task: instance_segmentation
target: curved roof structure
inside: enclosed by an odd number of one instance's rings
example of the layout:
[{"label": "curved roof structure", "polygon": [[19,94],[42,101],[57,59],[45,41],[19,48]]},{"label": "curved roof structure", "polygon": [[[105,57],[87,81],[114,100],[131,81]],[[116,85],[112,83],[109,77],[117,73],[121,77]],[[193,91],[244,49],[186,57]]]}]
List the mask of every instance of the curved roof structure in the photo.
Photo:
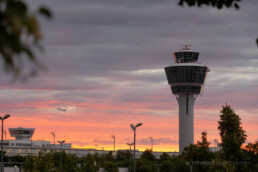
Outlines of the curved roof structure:
[{"label": "curved roof structure", "polygon": [[34,133],[35,129],[36,128],[25,128],[19,127],[17,128],[9,128],[9,132],[11,136],[11,137],[15,137],[15,140],[30,140],[30,139]]}]

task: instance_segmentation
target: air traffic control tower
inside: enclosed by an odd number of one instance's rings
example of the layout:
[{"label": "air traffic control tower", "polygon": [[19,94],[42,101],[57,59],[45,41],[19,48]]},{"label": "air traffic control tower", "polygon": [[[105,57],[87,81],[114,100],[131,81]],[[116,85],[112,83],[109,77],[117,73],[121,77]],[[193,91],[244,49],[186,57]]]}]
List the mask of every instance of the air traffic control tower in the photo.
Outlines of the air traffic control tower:
[{"label": "air traffic control tower", "polygon": [[175,95],[179,105],[179,152],[182,152],[186,146],[187,146],[191,143],[194,144],[194,103],[196,98],[200,93],[206,77],[207,72],[210,72],[208,67],[197,62],[199,54],[199,52],[195,52],[189,49],[189,45],[185,45],[179,52],[175,52],[174,55],[175,65],[172,65],[165,68],[166,75],[168,83],[171,87],[172,93]]}]

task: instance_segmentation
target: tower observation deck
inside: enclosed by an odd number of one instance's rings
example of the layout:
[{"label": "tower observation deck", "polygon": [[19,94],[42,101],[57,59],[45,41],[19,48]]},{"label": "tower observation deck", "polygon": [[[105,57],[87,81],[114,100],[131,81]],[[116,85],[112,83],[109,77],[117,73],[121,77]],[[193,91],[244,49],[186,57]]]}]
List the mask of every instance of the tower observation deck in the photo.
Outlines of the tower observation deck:
[{"label": "tower observation deck", "polygon": [[202,87],[204,84],[207,72],[210,72],[208,67],[197,62],[199,56],[199,52],[195,52],[190,50],[189,45],[184,45],[180,52],[175,52],[174,55],[175,65],[172,65],[165,68],[166,78],[167,76],[168,84],[171,86],[172,94],[176,95],[177,100],[179,105],[179,152],[183,151],[185,147],[194,142],[194,104],[196,97],[200,94]]},{"label": "tower observation deck", "polygon": [[31,140],[29,139],[33,136],[35,129],[36,128],[23,128],[20,127],[16,128],[9,128],[9,130],[11,137],[15,137],[15,140]]}]

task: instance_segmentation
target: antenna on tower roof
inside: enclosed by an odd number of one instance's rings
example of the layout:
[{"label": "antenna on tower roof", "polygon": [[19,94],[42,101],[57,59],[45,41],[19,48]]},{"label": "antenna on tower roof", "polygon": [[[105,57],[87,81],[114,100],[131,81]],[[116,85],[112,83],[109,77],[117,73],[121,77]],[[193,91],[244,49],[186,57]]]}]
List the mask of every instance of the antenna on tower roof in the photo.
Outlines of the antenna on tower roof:
[{"label": "antenna on tower roof", "polygon": [[190,46],[192,46],[190,43],[188,44],[181,45],[179,46],[183,46],[182,50],[190,50]]}]

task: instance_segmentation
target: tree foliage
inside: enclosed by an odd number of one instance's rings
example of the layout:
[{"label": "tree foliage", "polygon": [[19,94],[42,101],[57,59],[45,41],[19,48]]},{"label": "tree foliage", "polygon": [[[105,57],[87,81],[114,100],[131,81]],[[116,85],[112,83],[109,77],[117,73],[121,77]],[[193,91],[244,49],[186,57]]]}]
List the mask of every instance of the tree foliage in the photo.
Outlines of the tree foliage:
[{"label": "tree foliage", "polygon": [[224,157],[228,160],[238,160],[241,155],[242,150],[241,147],[242,145],[245,141],[247,136],[246,136],[245,132],[241,126],[241,120],[239,116],[240,115],[237,115],[229,105],[225,105],[227,106],[222,106],[221,115],[220,114],[220,119],[218,122],[219,125],[218,128],[220,132],[220,135],[222,143],[221,145],[223,150]]},{"label": "tree foliage", "polygon": [[[51,18],[51,13],[49,9],[41,5],[37,10],[31,10],[25,2],[21,0],[1,0],[0,3],[0,58],[2,59],[5,71],[13,73],[15,76],[19,76],[24,67],[24,62],[30,62],[33,67],[30,72],[31,75],[35,74],[38,68],[43,69],[43,65],[39,61],[35,54],[35,50],[41,50],[42,48],[40,44],[42,37],[38,17],[43,16],[47,18]],[[28,68],[27,64],[25,67]]]},{"label": "tree foliage", "polygon": [[186,161],[182,155],[177,155],[179,156],[172,156],[170,160],[161,161],[161,170],[159,171],[164,172],[189,172],[189,166],[188,166]]},{"label": "tree foliage", "polygon": [[194,168],[197,171],[209,171],[207,170],[211,167],[210,166],[209,164],[205,164],[204,162],[211,162],[214,157],[214,154],[208,149],[209,143],[207,139],[207,133],[208,132],[204,131],[200,134],[202,134],[201,141],[197,141],[197,144],[191,144],[187,147],[186,147],[182,153],[182,157],[187,161],[189,165],[194,165],[193,169]]},{"label": "tree foliage", "polygon": [[100,169],[99,168],[96,164],[96,161],[92,155],[89,154],[85,157],[83,157],[82,166],[79,171],[84,172],[96,172]]},{"label": "tree foliage", "polygon": [[77,164],[78,160],[76,159],[78,159],[76,155],[74,154],[68,154],[64,151],[62,151],[63,167],[63,171],[68,172],[73,172],[77,170]]},{"label": "tree foliage", "polygon": [[127,150],[125,151],[117,151],[116,157],[117,163],[119,167],[128,167],[129,169],[130,161],[130,157],[132,162],[132,160],[133,154],[129,152],[131,151]]},{"label": "tree foliage", "polygon": [[242,0],[180,0],[178,4],[181,6],[183,6],[185,2],[188,6],[196,6],[201,7],[202,5],[206,5],[218,8],[218,9],[222,9],[224,7],[230,8],[233,7],[237,9],[239,9],[238,1],[239,2]]},{"label": "tree foliage", "polygon": [[39,150],[38,155],[36,161],[36,168],[38,172],[43,172],[50,171],[54,166],[53,160],[52,157],[53,157],[51,152],[47,152],[47,151],[48,150],[44,149],[40,151]]},{"label": "tree foliage", "polygon": [[116,158],[118,161],[122,161],[127,160],[131,157],[131,159],[133,154],[129,152],[131,151],[128,150],[126,151],[117,151]]},{"label": "tree foliage", "polygon": [[37,167],[36,160],[37,162],[37,158],[36,156],[28,155],[25,160],[25,165],[23,167],[24,171],[27,172],[36,172]]},{"label": "tree foliage", "polygon": [[14,156],[8,158],[10,162],[25,162],[26,157],[18,155],[14,155]]},{"label": "tree foliage", "polygon": [[152,162],[155,162],[156,160],[155,156],[152,154],[152,150],[151,149],[147,149],[142,153],[141,158],[142,158]]},{"label": "tree foliage", "polygon": [[169,153],[164,152],[161,156],[160,154],[160,158],[159,161],[162,162],[163,161],[167,161],[171,160],[171,157],[167,154]]},{"label": "tree foliage", "polygon": [[245,159],[243,159],[247,162],[250,162],[247,164],[245,164],[245,167],[246,171],[254,171],[258,169],[258,141],[254,142],[256,143],[249,143],[245,146],[244,151],[245,155]]},{"label": "tree foliage", "polygon": [[141,158],[138,159],[136,163],[136,171],[139,172],[154,172],[155,170],[155,160],[154,162],[152,161],[148,161],[150,160],[141,157]]},{"label": "tree foliage", "polygon": [[209,149],[208,148],[210,143],[208,142],[207,137],[207,133],[208,132],[204,131],[200,134],[202,134],[202,138],[201,136],[202,141],[201,142],[197,141],[197,146],[205,148]]},{"label": "tree foliage", "polygon": [[209,164],[205,164],[204,162],[208,162],[212,160],[212,156],[213,156],[212,152],[211,152],[206,148],[208,147],[200,146],[199,146],[195,144],[190,144],[189,146],[185,148],[182,154],[183,158],[190,164],[188,165],[194,165],[194,168],[198,171],[208,171],[209,167]]},{"label": "tree foliage", "polygon": [[115,161],[115,158],[113,156],[113,152],[111,151],[109,151],[108,154],[104,154],[103,157],[104,161]]},{"label": "tree foliage", "polygon": [[246,150],[249,151],[253,152],[254,154],[258,154],[258,141],[254,142],[256,143],[248,143],[245,147]]},{"label": "tree foliage", "polygon": [[118,167],[116,162],[108,161],[105,163],[104,169],[109,172],[119,172]]},{"label": "tree foliage", "polygon": [[[234,7],[232,8],[239,9],[240,7],[238,3],[242,0],[179,0],[178,4],[179,6],[183,6],[186,2],[186,4],[191,7],[193,6],[196,6],[201,7],[203,5],[211,6],[218,9],[222,9],[223,7],[230,8]],[[257,37],[256,41],[257,47],[258,45],[258,39]]]},{"label": "tree foliage", "polygon": [[53,154],[51,152],[47,152],[47,151],[48,150],[44,149],[38,152],[38,156],[28,155],[25,160],[25,165],[23,167],[25,172],[41,172],[50,171],[54,166],[53,158]]},{"label": "tree foliage", "polygon": [[155,170],[156,159],[154,155],[152,154],[152,150],[150,149],[146,149],[142,154],[140,158],[136,161],[136,171],[147,172],[152,172],[152,171],[154,172]]}]

